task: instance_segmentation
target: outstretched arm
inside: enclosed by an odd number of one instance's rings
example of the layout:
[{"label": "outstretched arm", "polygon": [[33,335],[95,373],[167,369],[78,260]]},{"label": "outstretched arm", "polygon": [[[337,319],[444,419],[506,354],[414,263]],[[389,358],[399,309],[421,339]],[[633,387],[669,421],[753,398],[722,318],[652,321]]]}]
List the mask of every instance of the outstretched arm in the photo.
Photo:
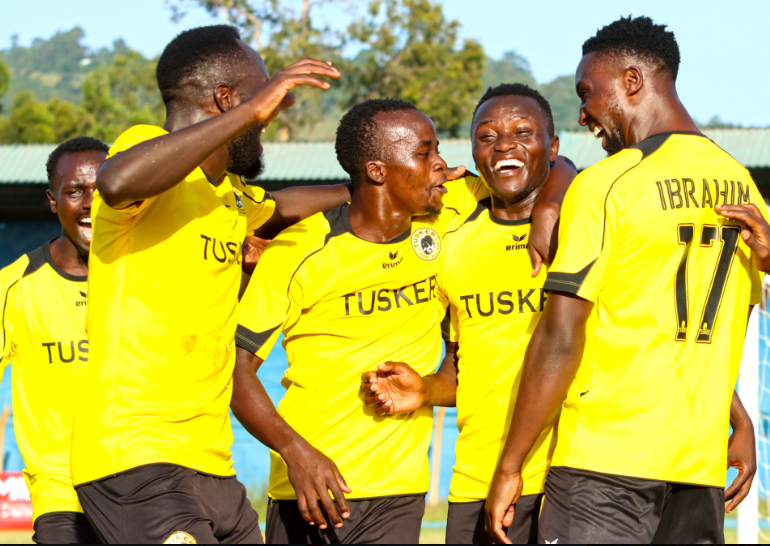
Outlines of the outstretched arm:
[{"label": "outstretched arm", "polygon": [[290,90],[299,85],[308,85],[326,90],[331,85],[313,75],[339,78],[340,73],[328,63],[311,59],[304,59],[279,71],[249,100],[232,108],[229,91],[225,85],[217,88],[217,93],[222,92],[222,96],[217,96],[218,102],[224,113],[177,131],[141,143],[107,160],[100,169],[97,176],[97,188],[104,201],[113,208],[124,208],[136,202],[159,195],[177,184],[220,148],[248,129],[256,125],[268,123],[278,115],[280,111],[291,106],[295,100]]},{"label": "outstretched arm", "polygon": [[[328,526],[318,505],[319,501],[336,527],[342,527],[344,518],[349,517],[350,512],[343,493],[351,492],[334,462],[312,446],[301,436],[279,415],[256,374],[263,360],[238,346],[236,350],[236,361],[233,376],[233,392],[231,407],[236,417],[248,432],[272,450],[280,454],[287,464],[289,479],[296,492],[299,510],[304,520],[311,525],[318,525],[321,530]],[[329,491],[333,494],[336,503],[330,498]]]},{"label": "outstretched arm", "polygon": [[502,543],[511,543],[502,528],[512,525],[515,505],[521,495],[523,485],[521,471],[525,459],[544,428],[560,408],[578,369],[585,343],[585,327],[594,304],[575,296],[554,291],[549,298],[544,311],[526,351],[521,380],[510,428],[486,503],[486,530],[495,541]]},{"label": "outstretched arm", "polygon": [[405,363],[390,362],[377,366],[379,370],[363,373],[361,391],[365,397],[365,405],[374,406],[376,413],[382,415],[390,415],[414,411],[422,407],[433,406],[454,407],[456,403],[457,379],[457,343],[447,343],[445,357],[436,373],[422,377]]}]

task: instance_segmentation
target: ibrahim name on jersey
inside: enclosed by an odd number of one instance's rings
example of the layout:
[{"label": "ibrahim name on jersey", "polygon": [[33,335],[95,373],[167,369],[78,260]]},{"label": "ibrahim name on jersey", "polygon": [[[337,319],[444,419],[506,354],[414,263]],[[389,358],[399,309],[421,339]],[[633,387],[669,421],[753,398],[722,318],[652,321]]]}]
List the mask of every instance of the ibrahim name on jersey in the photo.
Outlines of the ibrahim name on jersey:
[{"label": "ibrahim name on jersey", "polygon": [[2,363],[5,368],[13,362],[12,384],[15,433],[26,467],[23,473],[31,494],[34,520],[45,514],[60,512],[83,512],[70,477],[71,424],[81,399],[78,394],[89,355],[89,346],[85,330],[85,318],[87,306],[87,278],[67,274],[52,259],[48,242],[43,247],[23,256],[0,272],[0,283],[2,311]]},{"label": "ibrahim name on jersey", "polygon": [[[76,486],[146,464],[170,463],[217,476],[233,475],[230,453],[232,438],[229,413],[239,286],[241,277],[241,245],[246,236],[272,216],[275,204],[262,189],[248,186],[238,177],[228,174],[218,186],[198,167],[181,182],[162,194],[120,210],[109,207],[96,192],[92,208],[93,228],[88,285],[91,302],[85,319],[92,353],[86,376],[87,392],[81,412],[76,416],[73,434],[72,470]],[[159,127],[141,125],[130,128],[120,136],[110,150],[109,158],[139,143],[168,133]]]},{"label": "ibrahim name on jersey", "polygon": [[655,135],[581,172],[570,188],[563,204],[559,237],[560,245],[545,286],[548,290],[572,293],[595,304],[586,329],[586,343],[581,363],[562,408],[553,465],[630,477],[721,487],[725,484],[730,402],[739,369],[750,304],[759,303],[762,276],[753,266],[750,248],[740,239],[741,225],[715,213],[715,205],[755,203],[767,217],[766,207],[748,171],[706,137],[695,133],[668,133]]},{"label": "ibrahim name on jersey", "polygon": [[[439,287],[449,302],[449,329],[444,331],[445,339],[458,343],[458,371],[457,404],[459,435],[456,444],[456,462],[449,492],[449,502],[471,502],[486,499],[515,403],[524,357],[529,340],[542,314],[547,297],[543,287],[546,276],[544,270],[534,280],[527,247],[531,219],[506,220],[495,217],[491,209],[491,198],[484,198],[461,227],[446,235],[444,263],[439,275]],[[524,464],[522,472],[524,483],[523,496],[542,493],[553,442],[552,423],[544,430]]]},{"label": "ibrahim name on jersey", "polygon": [[[406,361],[420,374],[432,373],[442,354],[440,324],[445,308],[436,284],[445,232],[476,206],[475,192],[484,191],[476,179],[447,183],[448,193],[444,198],[444,209],[440,214],[413,218],[411,230],[389,242],[380,244],[359,239],[352,231],[347,203],[325,214],[316,215],[280,233],[264,252],[243,298],[236,344],[265,360],[282,331],[289,367],[281,383],[287,391],[277,410],[296,431],[336,463],[353,492],[346,496],[353,499],[424,493],[428,491],[429,477],[427,454],[432,428],[432,410],[428,407],[406,415],[383,417],[364,405],[359,394],[361,375],[388,361]],[[272,453],[269,496],[280,501],[297,498],[288,478],[286,464],[278,454]]]}]

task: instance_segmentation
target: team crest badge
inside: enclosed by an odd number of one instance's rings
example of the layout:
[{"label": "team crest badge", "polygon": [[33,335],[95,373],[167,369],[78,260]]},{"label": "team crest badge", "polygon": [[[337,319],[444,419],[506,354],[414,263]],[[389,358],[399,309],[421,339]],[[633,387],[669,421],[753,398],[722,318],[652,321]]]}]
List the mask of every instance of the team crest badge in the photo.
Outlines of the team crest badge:
[{"label": "team crest badge", "polygon": [[240,196],[237,192],[234,192],[235,200],[236,200],[236,204],[240,212],[245,212],[243,202]]},{"label": "team crest badge", "polygon": [[163,544],[197,544],[197,542],[192,535],[182,531],[178,531],[171,534],[166,540]]},{"label": "team crest badge", "polygon": [[428,261],[432,261],[440,254],[441,248],[441,239],[438,233],[433,228],[420,228],[411,234],[411,240],[412,246],[416,254],[422,259]]}]

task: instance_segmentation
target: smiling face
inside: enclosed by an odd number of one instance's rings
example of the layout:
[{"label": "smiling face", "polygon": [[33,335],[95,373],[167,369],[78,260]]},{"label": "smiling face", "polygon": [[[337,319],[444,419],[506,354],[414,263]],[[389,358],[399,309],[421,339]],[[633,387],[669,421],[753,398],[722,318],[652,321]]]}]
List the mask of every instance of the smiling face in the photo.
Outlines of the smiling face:
[{"label": "smiling face", "polygon": [[518,203],[534,195],[546,182],[549,172],[549,161],[555,161],[558,151],[558,140],[549,136],[547,118],[536,101],[529,97],[506,95],[492,98],[482,104],[473,119],[473,155],[475,163],[493,195],[507,204]]},{"label": "smiling face", "polygon": [[365,168],[370,177],[377,180],[376,170],[384,168],[383,182],[386,186],[392,200],[415,215],[436,214],[442,207],[442,199],[447,190],[444,186],[447,180],[445,170],[447,166],[439,154],[438,148],[439,144],[434,124],[426,115],[417,110],[405,110],[380,114],[376,118],[382,149],[386,151],[386,157],[381,161],[368,161]]},{"label": "smiling face", "polygon": [[626,114],[619,98],[624,96],[623,79],[623,72],[616,61],[605,58],[597,58],[597,53],[589,53],[583,57],[576,70],[576,91],[581,101],[579,120],[580,125],[589,127],[597,139],[601,139],[603,149],[610,155],[617,153],[627,147],[624,129]]},{"label": "smiling face", "polygon": [[63,229],[64,236],[73,242],[81,255],[88,255],[92,232],[91,221],[91,209],[93,193],[96,188],[96,176],[99,168],[106,158],[106,153],[97,151],[87,151],[63,155],[58,161],[52,182],[52,187],[47,193],[52,212],[57,214]]}]

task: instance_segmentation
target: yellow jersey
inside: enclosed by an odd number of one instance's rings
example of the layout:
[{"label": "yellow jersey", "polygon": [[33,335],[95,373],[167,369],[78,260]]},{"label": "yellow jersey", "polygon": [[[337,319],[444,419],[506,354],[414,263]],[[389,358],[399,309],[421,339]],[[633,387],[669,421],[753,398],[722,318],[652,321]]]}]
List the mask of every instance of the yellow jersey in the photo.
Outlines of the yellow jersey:
[{"label": "yellow jersey", "polygon": [[[508,429],[518,390],[524,358],[528,343],[542,314],[547,297],[543,287],[546,275],[544,270],[534,279],[527,247],[532,219],[508,220],[497,218],[491,210],[491,198],[480,200],[476,210],[459,229],[446,235],[444,262],[439,275],[439,287],[449,302],[447,327],[444,334],[446,340],[458,343],[457,421],[460,433],[456,443],[456,461],[449,494],[449,502],[472,502],[486,499]],[[524,495],[542,493],[548,466],[555,442],[552,423],[541,435],[523,466]]]},{"label": "yellow jersey", "polygon": [[[73,428],[72,477],[76,486],[142,465],[157,463],[171,463],[218,476],[233,475],[230,451],[233,437],[229,417],[239,287],[241,276],[241,247],[245,237],[272,216],[275,204],[262,189],[248,186],[238,177],[230,174],[217,187],[199,167],[182,181],[164,193],[120,210],[108,207],[96,192],[92,207],[93,234],[88,282],[90,299],[86,322],[91,353],[86,375],[86,396]],[[143,141],[168,133],[157,126],[134,126],[120,136],[110,150],[109,158]]]},{"label": "yellow jersey", "polygon": [[[365,406],[359,391],[362,374],[387,361],[405,361],[422,375],[433,372],[442,354],[440,325],[445,306],[438,291],[437,277],[446,231],[476,204],[474,191],[483,191],[477,180],[449,182],[441,214],[413,218],[411,230],[389,242],[380,244],[362,240],[353,233],[349,220],[347,203],[325,214],[317,214],[280,233],[263,253],[242,302],[236,344],[265,360],[279,335],[283,332],[289,367],[281,382],[287,393],[277,408],[280,415],[304,438],[336,463],[351,489],[350,499],[426,493],[429,485],[428,449],[432,431],[432,408],[424,408],[406,415],[386,417],[376,415],[373,408]],[[274,499],[296,499],[296,495],[290,483],[284,460],[272,451],[269,496]]]},{"label": "yellow jersey", "polygon": [[750,248],[740,239],[741,224],[716,214],[715,205],[754,203],[767,215],[766,207],[747,170],[707,138],[695,133],[664,133],[649,138],[585,170],[575,179],[564,200],[559,235],[559,248],[545,285],[547,289],[576,295],[595,304],[586,329],[586,343],[577,375],[563,404],[553,465],[639,478],[724,487],[731,397],[737,380],[750,304],[759,304],[762,276],[753,266]]},{"label": "yellow jersey", "polygon": [[70,451],[72,420],[80,402],[79,392],[89,353],[84,321],[87,307],[87,278],[68,274],[52,260],[49,244],[23,256],[0,272],[0,282],[2,313],[1,361],[4,368],[13,363],[12,385],[15,434],[26,466],[23,474],[30,491],[33,505],[33,519],[52,512],[83,512],[70,476]]}]

